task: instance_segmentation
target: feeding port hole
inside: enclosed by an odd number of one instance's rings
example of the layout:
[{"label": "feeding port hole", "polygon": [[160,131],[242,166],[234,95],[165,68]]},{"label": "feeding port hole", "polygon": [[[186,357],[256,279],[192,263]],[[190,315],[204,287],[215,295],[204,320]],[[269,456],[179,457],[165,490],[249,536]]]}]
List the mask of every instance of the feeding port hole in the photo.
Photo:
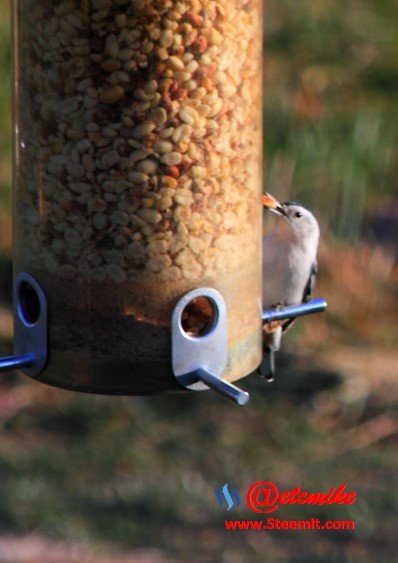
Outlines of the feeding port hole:
[{"label": "feeding port hole", "polygon": [[188,337],[202,337],[209,333],[216,324],[218,315],[215,303],[207,297],[200,296],[191,300],[184,308],[181,315],[181,327]]},{"label": "feeding port hole", "polygon": [[21,319],[26,325],[35,325],[39,319],[41,310],[40,300],[37,292],[29,282],[25,281],[21,281],[18,292],[18,312]]}]

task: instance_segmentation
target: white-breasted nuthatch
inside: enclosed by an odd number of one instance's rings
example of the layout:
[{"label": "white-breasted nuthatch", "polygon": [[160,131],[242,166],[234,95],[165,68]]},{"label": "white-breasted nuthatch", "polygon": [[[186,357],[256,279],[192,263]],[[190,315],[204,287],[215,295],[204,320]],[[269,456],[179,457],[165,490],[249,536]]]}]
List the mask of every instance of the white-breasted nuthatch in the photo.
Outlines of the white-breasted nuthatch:
[{"label": "white-breasted nuthatch", "polygon": [[[268,193],[263,196],[263,206],[276,214],[280,219],[275,231],[263,238],[263,310],[270,309],[282,306],[297,304],[308,301],[314,285],[317,272],[317,262],[316,258],[320,232],[317,220],[311,212],[299,203],[288,201],[281,203]],[[263,338],[264,350],[260,373],[269,380],[273,379],[275,370],[274,363],[274,352],[279,350],[282,333],[293,323],[293,318],[283,322],[276,322],[264,325]]]}]

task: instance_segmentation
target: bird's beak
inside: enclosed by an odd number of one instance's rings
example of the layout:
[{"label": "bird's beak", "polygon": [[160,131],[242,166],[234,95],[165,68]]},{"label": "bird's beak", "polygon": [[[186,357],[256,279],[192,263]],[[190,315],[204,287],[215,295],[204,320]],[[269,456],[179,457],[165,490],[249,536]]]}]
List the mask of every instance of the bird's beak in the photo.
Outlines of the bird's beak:
[{"label": "bird's beak", "polygon": [[263,194],[262,202],[264,207],[277,214],[280,215],[286,216],[286,213],[280,202],[273,197],[273,196],[268,193]]}]

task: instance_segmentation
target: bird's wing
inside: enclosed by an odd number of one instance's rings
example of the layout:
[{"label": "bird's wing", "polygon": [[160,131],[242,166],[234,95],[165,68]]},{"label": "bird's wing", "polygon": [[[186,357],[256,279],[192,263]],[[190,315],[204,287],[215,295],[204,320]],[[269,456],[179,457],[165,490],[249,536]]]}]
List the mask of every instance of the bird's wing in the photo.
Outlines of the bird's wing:
[{"label": "bird's wing", "polygon": [[[318,272],[318,264],[316,258],[311,267],[310,275],[304,290],[302,301],[303,303],[307,303],[310,299],[315,285],[316,279]],[[289,319],[284,323],[282,325],[282,331],[285,332],[292,326],[296,319]]]},{"label": "bird's wing", "polygon": [[303,303],[304,303],[308,302],[312,294],[315,285],[316,279],[318,272],[318,267],[317,260],[315,259],[312,265],[310,275],[308,281],[304,290],[303,299]]}]

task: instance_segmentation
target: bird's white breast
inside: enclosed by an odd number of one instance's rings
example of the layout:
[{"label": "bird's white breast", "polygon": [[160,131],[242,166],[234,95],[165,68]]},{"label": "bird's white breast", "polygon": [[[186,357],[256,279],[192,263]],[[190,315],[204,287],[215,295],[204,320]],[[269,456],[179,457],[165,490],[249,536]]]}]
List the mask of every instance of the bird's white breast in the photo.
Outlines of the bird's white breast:
[{"label": "bird's white breast", "polygon": [[285,305],[301,303],[303,299],[303,295],[311,273],[312,265],[316,257],[317,240],[307,240],[305,244],[301,241],[296,241],[292,238],[280,233],[274,233],[263,238],[263,308],[269,308],[281,303]]}]

